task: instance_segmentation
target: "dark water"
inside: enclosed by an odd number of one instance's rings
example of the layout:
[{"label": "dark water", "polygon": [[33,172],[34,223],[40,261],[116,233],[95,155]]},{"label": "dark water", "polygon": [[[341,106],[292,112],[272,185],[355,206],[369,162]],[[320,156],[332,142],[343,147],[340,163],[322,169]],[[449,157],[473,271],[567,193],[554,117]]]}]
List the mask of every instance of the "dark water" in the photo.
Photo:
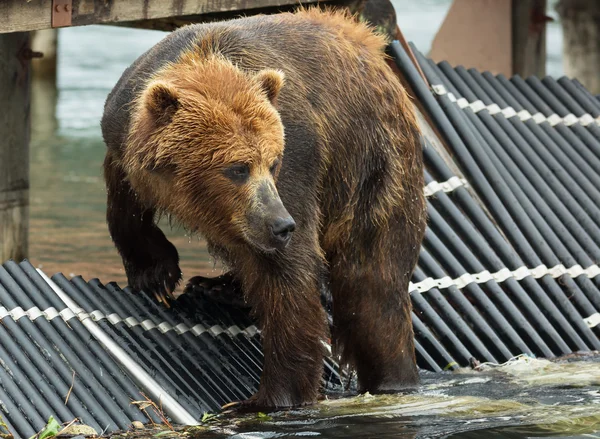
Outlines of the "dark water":
[{"label": "dark water", "polygon": [[196,432],[194,437],[244,439],[303,437],[336,438],[469,438],[477,439],[498,438],[563,437],[600,438],[600,357],[554,363],[544,360],[520,358],[500,367],[484,366],[481,371],[463,371],[451,373],[422,373],[422,386],[417,392],[405,395],[383,396],[362,396],[324,401],[316,406],[302,410],[236,417],[222,416]]},{"label": "dark water", "polygon": [[[424,374],[422,390],[414,394],[402,396],[348,398],[328,401],[304,410],[271,414],[266,417],[221,417],[209,424],[208,431],[196,429],[196,436],[240,439],[294,437],[299,436],[373,438],[453,437],[458,438],[600,437],[600,362],[596,360],[558,365],[524,363],[514,364],[502,372],[492,370],[480,373],[460,374]],[[48,273],[61,272],[125,284],[124,272],[105,225],[105,192],[101,171],[104,149],[99,126],[104,99],[124,69],[140,54],[163,37],[162,33],[121,28],[94,26],[60,30],[58,89],[51,83],[35,81],[32,108],[30,260]],[[402,30],[424,53],[428,50],[435,32],[448,8],[451,0],[395,1]],[[202,241],[166,227],[167,234],[180,251],[184,276],[219,274]],[[560,76],[560,36],[558,24],[550,24],[548,41],[549,73]]]}]

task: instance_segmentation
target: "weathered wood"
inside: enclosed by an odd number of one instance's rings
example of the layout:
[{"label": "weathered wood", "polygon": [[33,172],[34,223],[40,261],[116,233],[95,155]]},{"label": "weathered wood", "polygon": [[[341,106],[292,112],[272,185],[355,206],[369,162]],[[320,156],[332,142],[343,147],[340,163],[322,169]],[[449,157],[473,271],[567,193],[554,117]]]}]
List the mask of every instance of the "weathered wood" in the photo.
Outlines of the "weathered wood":
[{"label": "weathered wood", "polygon": [[545,14],[546,8],[546,0],[512,0],[512,34],[513,66],[512,73],[527,77],[533,75],[540,77],[545,76],[546,60],[546,23],[548,19]]},{"label": "weathered wood", "polygon": [[56,75],[57,61],[57,39],[58,29],[45,29],[43,30],[35,31],[31,33],[31,47],[34,52],[38,52],[41,56],[38,58],[32,60],[32,69],[34,77],[41,78],[55,79]]},{"label": "weathered wood", "polygon": [[12,258],[19,260],[27,256],[29,208],[29,147],[30,125],[29,111],[30,105],[30,85],[31,81],[30,62],[27,55],[29,46],[29,33],[15,33],[0,36],[0,101],[3,107],[0,113],[0,261]]},{"label": "weathered wood", "polygon": [[563,65],[567,76],[576,78],[581,82],[594,94],[600,94],[600,2],[596,0],[561,0],[556,8],[560,16],[563,33]]},{"label": "weathered wood", "polygon": [[[77,26],[93,24],[112,24],[120,22],[143,20],[150,20],[168,17],[177,17],[237,11],[251,11],[255,9],[299,4],[299,0],[147,0],[73,0],[72,25]],[[0,0],[0,33],[46,29],[51,27],[51,0]],[[308,0],[301,3],[313,3],[317,0]]]}]

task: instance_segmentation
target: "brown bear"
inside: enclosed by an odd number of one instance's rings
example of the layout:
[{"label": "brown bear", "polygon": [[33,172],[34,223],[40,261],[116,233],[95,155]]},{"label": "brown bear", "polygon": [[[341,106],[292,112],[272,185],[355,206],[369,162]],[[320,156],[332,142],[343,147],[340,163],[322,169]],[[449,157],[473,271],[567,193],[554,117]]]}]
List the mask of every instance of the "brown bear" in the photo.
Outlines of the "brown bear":
[{"label": "brown bear", "polygon": [[107,100],[101,125],[108,149],[104,165],[108,194],[107,219],[111,235],[121,256],[131,287],[160,296],[170,295],[181,279],[177,251],[155,224],[157,216],[167,213],[188,229],[205,237],[211,251],[231,269],[225,277],[237,282],[262,331],[264,363],[259,391],[248,403],[260,407],[290,407],[316,402],[328,329],[326,316],[320,301],[321,279],[327,278],[333,301],[332,339],[344,362],[356,368],[360,391],[394,392],[417,384],[408,284],[417,259],[426,221],[420,136],[412,104],[396,76],[385,62],[385,39],[341,12],[311,10],[188,26],[177,30],[140,57],[124,73]]}]

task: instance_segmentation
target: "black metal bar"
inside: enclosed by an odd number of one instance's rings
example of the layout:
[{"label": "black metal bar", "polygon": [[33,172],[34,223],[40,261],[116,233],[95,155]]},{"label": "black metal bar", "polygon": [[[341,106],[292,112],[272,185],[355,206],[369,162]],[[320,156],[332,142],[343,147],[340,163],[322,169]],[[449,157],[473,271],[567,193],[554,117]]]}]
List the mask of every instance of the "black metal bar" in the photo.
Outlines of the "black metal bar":
[{"label": "black metal bar", "polygon": [[[96,380],[97,384],[101,386],[106,396],[112,399],[111,406],[116,402],[121,410],[127,417],[127,426],[133,421],[147,422],[148,420],[138,408],[131,404],[131,400],[141,400],[141,395],[129,379],[100,346],[91,336],[78,319],[72,319],[68,326],[61,318],[55,318],[50,323],[71,349],[75,355],[71,358],[67,357],[72,364],[77,364],[80,371],[85,373],[87,369]],[[5,262],[4,267],[18,283],[24,293],[28,295],[37,306],[46,309],[50,308],[50,303],[14,261]],[[123,390],[129,385],[134,389],[134,393],[128,393]]]},{"label": "black metal bar", "polygon": [[469,70],[469,71],[473,77],[477,79],[479,78],[490,86],[493,90],[499,97],[504,104],[501,108],[509,107],[513,108],[517,112],[523,110],[524,108],[520,102],[516,100],[512,94],[508,92],[506,87],[502,85],[498,79],[494,75],[487,71],[480,74],[475,69]]},{"label": "black metal bar", "polygon": [[[124,373],[111,356],[107,356],[105,351],[95,339],[91,338],[89,332],[78,319],[71,319],[68,326],[79,336],[79,342],[85,343],[91,351],[95,357],[115,379],[120,387],[127,393],[128,397],[135,401],[142,401],[145,399],[139,389],[128,375]],[[48,300],[51,306],[59,310],[67,307],[34,268],[26,259],[19,264],[19,267],[28,278],[35,286],[44,299]],[[156,423],[162,422],[161,418],[156,414],[154,410],[147,410],[143,412],[147,416],[143,416],[141,411],[136,408],[133,410],[125,410],[132,420],[138,420],[142,422],[148,422],[148,416],[150,416],[150,421]],[[131,399],[122,401],[127,407],[131,406]],[[34,288],[30,291],[36,291]],[[76,299],[80,299],[79,295]]]},{"label": "black metal bar", "polygon": [[[52,383],[62,395],[67,395],[72,384],[72,392],[71,396],[76,395],[88,408],[88,415],[83,417],[86,422],[93,422],[89,418],[92,412],[98,424],[102,425],[102,430],[106,427],[113,428],[119,425],[108,413],[90,391],[89,387],[81,380],[79,373],[73,374],[71,366],[64,362],[63,355],[50,355],[58,350],[61,354],[68,349],[59,337],[53,336],[51,344],[35,324],[27,318],[20,318],[18,324],[11,319],[4,319],[5,326],[19,344],[31,361],[35,362],[37,368],[46,376],[56,377]],[[6,308],[15,309],[18,305],[4,287],[0,287],[0,302],[4,303]],[[0,283],[4,284],[10,277],[4,268],[0,267]]]},{"label": "black metal bar", "polygon": [[[569,146],[569,150],[577,152],[576,156],[572,156],[572,152],[567,155],[568,160],[572,159],[576,162],[581,162],[578,158],[580,157],[584,159],[584,170],[590,166],[595,170],[594,174],[585,173],[588,179],[598,178],[597,175],[600,171],[600,143],[598,142],[599,136],[595,134],[593,135],[589,132],[594,125],[597,129],[597,124],[590,124],[587,129],[583,127],[579,124],[575,124],[569,128],[560,123],[551,128],[548,124],[542,124],[547,131],[552,130],[559,133],[566,141],[561,143]],[[525,96],[538,102],[543,100],[523,81],[515,80],[515,94],[518,96]],[[573,175],[573,178],[577,179],[578,173]],[[561,156],[565,156],[564,152]]]},{"label": "black metal bar", "polygon": [[[456,105],[449,101],[446,96],[441,96],[439,100],[441,106],[456,127],[465,143],[453,144],[453,148],[456,155],[473,177],[473,184],[477,186],[479,192],[483,197],[513,244],[533,267],[542,265],[541,257],[546,265],[555,266],[559,261],[532,220],[520,207],[517,199],[499,173],[495,165],[480,147],[481,143],[486,141],[477,132],[470,127],[467,119],[463,117]],[[579,349],[587,349],[585,344],[558,309],[546,294],[540,294],[537,299],[553,322],[556,329],[567,335],[571,343]],[[554,300],[560,300],[564,295],[554,279],[546,275],[541,281]]]},{"label": "black metal bar", "polygon": [[[221,368],[216,364],[216,360],[212,356],[206,355],[206,351],[200,351],[203,355],[195,359],[188,354],[183,356],[175,355],[176,363],[181,372],[182,376],[186,381],[189,389],[195,394],[195,398],[202,398],[202,394],[210,393],[216,399],[220,400],[220,406],[236,398],[235,388],[237,383],[232,383],[226,375],[217,373]],[[154,341],[157,349],[169,357],[171,352],[182,352],[186,349],[194,349],[194,345],[204,343],[204,348],[218,355],[218,351],[214,347],[214,338],[206,332],[197,337],[187,340],[185,346],[179,345],[173,333],[163,333],[157,329],[143,330],[144,336]],[[104,286],[106,291],[114,301],[120,301],[120,306],[125,308],[126,312],[140,321],[148,320],[152,321],[151,316],[146,307],[139,302],[139,297],[135,303],[132,292],[127,288],[121,291],[113,282]],[[203,379],[202,383],[198,382],[196,375],[200,375]],[[141,330],[138,326],[132,329]],[[223,357],[219,361],[226,361]]]},{"label": "black metal bar", "polygon": [[[424,293],[415,292],[430,305],[432,309],[438,313],[443,319],[451,330],[470,354],[471,355],[481,361],[493,362],[497,362],[496,358],[486,347],[460,314],[456,311],[449,301],[455,302],[453,298],[462,298],[459,303],[469,302],[460,293],[447,299],[436,287]],[[429,277],[417,266],[414,271],[413,276],[414,282],[420,282]],[[468,317],[472,317],[477,322],[476,316],[480,318],[479,324],[484,322],[478,314],[472,314]],[[494,333],[488,325],[482,326],[484,330],[489,330],[490,335]],[[495,338],[503,347],[503,343],[496,336]],[[476,355],[470,353],[475,351]],[[412,292],[411,296],[416,293]]]},{"label": "black metal bar", "polygon": [[[214,351],[220,358],[220,364],[216,367],[221,370],[224,376],[228,376],[230,383],[229,385],[238,390],[237,395],[238,398],[243,395],[248,396],[255,392],[260,379],[260,374],[252,360],[244,349],[235,349],[235,345],[232,347],[233,338],[226,332],[224,332],[214,338],[213,345],[219,349]],[[165,321],[174,326],[177,324],[172,316],[162,307],[152,301],[147,295],[142,295],[137,302],[156,324],[160,321]],[[185,338],[198,357],[204,355],[204,349],[200,347],[197,339],[188,332],[174,339],[175,343],[179,343],[181,338]],[[219,309],[215,307],[212,312],[208,312],[204,315],[210,320],[213,320],[215,324],[222,325],[222,320],[214,318],[219,313]],[[205,317],[202,321],[208,325],[209,323]]]},{"label": "black metal bar", "polygon": [[549,106],[552,112],[562,117],[567,116],[570,112],[568,108],[553,94],[546,88],[539,78],[532,76],[524,80],[520,77],[512,78],[512,80],[519,88],[524,89],[529,86],[534,93]]},{"label": "black metal bar", "polygon": [[[197,404],[191,402],[180,385],[178,375],[174,373],[169,373],[172,367],[170,358],[165,358],[155,351],[154,344],[144,337],[140,339],[123,320],[114,324],[110,323],[105,318],[96,322],[106,334],[110,336],[117,344],[149,374],[153,377],[160,386],[173,397],[191,414],[198,417],[202,416],[202,410],[208,410],[210,407],[199,408]],[[103,286],[99,283],[96,289],[90,280],[90,289],[83,289],[77,299],[78,304],[88,312],[99,310],[106,316],[116,314],[123,319],[123,315],[109,307],[105,298],[107,294]],[[219,405],[215,400],[214,404]]]},{"label": "black metal bar", "polygon": [[[543,87],[537,78],[529,78],[527,82],[524,81],[520,78],[516,77],[511,79],[511,80],[519,90],[531,100],[537,102],[542,102],[546,101],[551,102],[558,110],[562,110],[557,114],[564,116],[568,113],[565,107]],[[593,135],[596,139],[600,139],[600,127],[596,124],[590,124],[585,128],[576,123],[570,128],[583,138],[583,137]],[[589,144],[593,145],[597,142],[589,142]],[[557,128],[561,125],[560,123]]]},{"label": "black metal bar", "polygon": [[38,432],[30,423],[30,422],[14,403],[7,392],[0,385],[0,413],[5,413],[4,419],[10,415],[10,420],[11,424],[9,428],[11,433],[18,435],[22,438],[29,438],[35,436]]},{"label": "black metal bar", "polygon": [[[525,110],[532,114],[540,113],[546,116],[552,114],[550,108],[546,106],[544,102],[539,100],[539,99],[534,102],[530,101],[528,96],[523,95],[519,90],[514,84],[514,83],[503,75],[500,74],[495,77],[504,89],[505,88],[514,98],[518,100]],[[540,110],[538,106],[546,107],[548,109],[545,113]]]},{"label": "black metal bar", "polygon": [[[528,213],[531,219],[543,235],[555,254],[561,258],[553,261],[553,265],[563,262],[571,266],[581,263],[590,266],[592,262],[585,252],[577,243],[571,233],[555,215],[563,206],[558,201],[552,210],[540,196],[548,186],[542,185],[535,190],[505,150],[513,151],[517,148],[497,124],[502,125],[509,130],[512,126],[501,116],[493,118],[484,110],[480,112],[479,119],[468,109],[466,115],[477,127],[477,131],[485,137],[485,141],[480,143],[481,149],[495,162],[496,168],[513,193],[523,209]],[[573,326],[589,345],[596,348],[600,347],[600,342],[587,326],[566,296],[557,296],[556,300],[560,300],[561,308]],[[586,316],[594,313],[595,309],[570,276],[561,276],[561,282]],[[578,277],[577,282],[591,296],[596,294],[597,290],[587,278]],[[535,169],[525,160],[515,161],[524,166],[530,166],[524,171],[530,176],[536,173]],[[590,240],[582,229],[579,238],[584,242]],[[558,237],[559,235],[564,241],[564,245]],[[572,253],[576,255],[577,261],[573,258]],[[486,125],[482,126],[481,121]]]},{"label": "black metal bar", "polygon": [[[507,337],[516,350],[511,353],[530,353],[534,352],[538,355],[553,356],[552,352],[521,311],[526,312],[530,319],[544,332],[552,334],[552,327],[537,306],[514,279],[509,278],[504,282],[504,286],[519,303],[520,307],[516,306],[503,289],[495,282],[488,282],[484,285],[474,284],[467,285],[464,290],[472,297],[477,299],[482,309],[486,311],[494,324],[498,333]],[[465,244],[464,236],[469,238],[465,240],[475,247],[480,255],[487,250],[488,245],[476,232],[468,227],[463,227],[461,236],[454,232],[432,205],[429,210],[430,218],[430,228],[426,236],[426,245],[439,260],[444,262],[452,277],[456,278],[467,272],[481,273],[486,269]],[[456,213],[454,209],[446,209],[450,203],[442,203],[442,211],[456,219]],[[504,312],[499,312],[494,304],[489,300],[488,295],[483,292],[484,287]],[[461,265],[455,255],[460,255],[467,267]],[[423,258],[423,262],[428,262],[427,258]],[[529,341],[525,343],[521,337]],[[439,231],[439,236],[433,231]],[[492,269],[497,269],[495,264]],[[443,237],[444,242],[439,238]]]},{"label": "black metal bar", "polygon": [[411,315],[415,337],[419,344],[421,346],[430,354],[436,363],[444,365],[443,370],[456,370],[459,366],[457,362],[454,359],[440,343],[431,332],[427,326],[423,323],[417,315],[413,312]]},{"label": "black metal bar", "polygon": [[[77,375],[76,380],[85,380],[85,385],[110,417],[115,421],[115,425],[108,428],[115,428],[126,429],[130,427],[131,422],[120,407],[116,407],[113,401],[112,391],[117,392],[117,396],[122,392],[110,376],[102,377],[96,362],[88,358],[90,364],[95,365],[95,369],[89,369],[81,358],[82,355],[89,356],[89,352],[81,344],[77,346],[70,345],[67,341],[74,341],[75,337],[62,319],[54,319],[50,322],[42,317],[34,320],[35,326],[67,362],[69,368]],[[0,267],[0,280],[8,290],[13,292],[19,306],[28,309],[32,308],[36,305],[21,286],[11,277],[4,267]],[[102,384],[102,380],[113,385],[108,393]],[[81,352],[77,352],[77,347],[82,347]],[[127,396],[123,395],[126,401]]]},{"label": "black metal bar", "polygon": [[597,107],[600,112],[600,99],[596,96],[591,93],[576,79],[571,79],[564,77],[564,81],[570,81],[574,85],[581,95],[586,96],[589,101],[592,105]]},{"label": "black metal bar", "polygon": [[[531,353],[530,348],[525,344],[520,335],[513,329],[514,325],[534,340],[536,332],[522,315],[502,289],[492,284],[492,295],[501,305],[504,310],[516,321],[511,325],[483,291],[479,285],[475,284],[466,287],[470,297],[478,303],[480,310],[485,312],[487,317],[499,333],[509,337],[511,345],[518,349],[517,353]],[[430,227],[427,232],[425,242],[426,247],[422,252],[420,262],[429,274],[438,278],[444,273],[430,254],[427,248],[434,248],[436,254],[447,268],[451,277],[456,278],[468,271],[455,259],[446,259],[453,256],[444,243],[439,239],[434,230],[438,230],[444,235],[449,228],[434,207],[430,206],[428,211],[430,216]],[[501,342],[493,331],[490,333],[491,328],[486,328],[486,322],[477,314],[475,309],[471,310],[471,301],[464,299],[464,294],[455,287],[450,287],[449,291],[456,303],[461,303],[467,313],[473,315],[472,320],[482,319],[477,332],[487,336],[487,344],[498,350],[502,358],[508,359],[515,355],[515,350],[511,351]],[[444,240],[457,241],[461,249],[469,259],[475,259],[471,252],[457,235],[444,236]],[[480,264],[476,264],[478,273],[484,271]],[[541,342],[541,346],[546,346],[538,336],[537,342]]]},{"label": "black metal bar", "polygon": [[582,93],[572,80],[568,78],[563,76],[556,81],[556,84],[562,88],[564,92],[568,94],[584,111],[584,112],[589,113],[592,117],[596,118],[600,116],[600,105],[592,99],[591,99],[589,95]]},{"label": "black metal bar", "polygon": [[77,417],[71,412],[70,408],[65,405],[64,399],[59,398],[56,392],[46,380],[35,369],[29,361],[24,364],[15,362],[14,358],[0,343],[0,358],[3,362],[2,367],[6,368],[9,373],[38,410],[43,419],[47,419],[52,414],[59,422],[64,421],[69,421]]},{"label": "black metal bar", "polygon": [[[6,364],[0,365],[0,386],[16,404],[27,419],[29,423],[37,432],[44,428],[50,415],[54,415],[53,410],[45,403],[37,392],[30,394],[24,393],[23,382],[16,382],[14,376],[12,376],[12,370],[8,368]],[[4,364],[4,359],[1,356],[0,358]],[[0,406],[4,401],[0,401]],[[10,413],[11,417],[14,414]],[[5,317],[8,319],[11,317]]]},{"label": "black metal bar", "polygon": [[441,61],[437,66],[445,76],[468,102],[474,102],[478,100],[477,96],[450,65],[447,61]]},{"label": "black metal bar", "polygon": [[[576,201],[572,198],[571,193],[559,184],[554,184],[553,173],[545,164],[534,156],[529,155],[531,142],[526,142],[518,132],[519,128],[523,131],[523,126],[517,122],[512,124],[499,115],[492,117],[485,110],[478,116],[487,128],[480,127],[480,131],[490,129],[487,143],[481,147],[486,149],[491,157],[497,157],[496,163],[504,178],[527,211],[532,211],[532,205],[547,223],[557,235],[549,231],[542,222],[537,221],[538,226],[562,262],[571,266],[579,264],[589,267],[595,263],[588,255],[596,260],[600,260],[600,249],[593,239],[600,239],[600,229],[587,215]],[[577,278],[577,282],[586,293],[586,299],[579,304],[589,313],[593,308],[589,300],[596,301],[600,305],[597,289],[589,280]],[[559,247],[561,240],[568,249]],[[545,179],[537,172],[544,173]],[[521,191],[528,197],[523,197]],[[576,299],[581,299],[576,294]],[[555,244],[549,241],[554,240]]]},{"label": "black metal bar", "polygon": [[574,114],[575,116],[580,117],[587,111],[571,96],[561,87],[556,80],[552,78],[547,76],[541,80],[541,84],[545,86],[552,96],[556,97],[556,99],[560,101],[560,103],[566,107],[567,111]]},{"label": "black metal bar", "polygon": [[466,85],[474,94],[478,100],[482,101],[486,105],[496,104],[501,106],[499,102],[494,101],[488,94],[484,88],[475,79],[464,67],[458,65],[454,70],[460,78]]},{"label": "black metal bar", "polygon": [[[164,348],[164,343],[156,340],[161,338],[156,329],[152,335],[150,331],[146,331],[139,325],[129,328],[136,339],[142,343],[146,348],[151,349],[156,356],[156,363],[154,367],[169,367],[172,373],[171,375],[177,383],[180,390],[175,394],[179,396],[179,392],[183,392],[186,397],[188,404],[193,408],[190,413],[196,415],[196,413],[200,414],[208,408],[207,406],[201,407],[198,402],[202,400],[202,392],[198,394],[198,390],[197,378],[190,375],[190,372],[182,364],[181,359],[176,356],[171,354],[169,350]],[[71,297],[77,296],[78,290],[61,274],[57,274],[51,278]],[[136,313],[131,310],[127,302],[121,298],[117,301],[113,296],[112,300],[120,306],[119,312],[122,310],[130,314],[124,318],[131,316],[136,317]],[[109,288],[105,288],[105,293],[108,297]],[[144,320],[138,318],[139,323]],[[123,319],[121,312],[119,313]]]},{"label": "black metal bar", "polygon": [[419,316],[423,321],[427,322],[428,326],[433,329],[438,336],[438,340],[455,359],[459,364],[464,365],[468,364],[469,360],[475,356],[467,349],[454,333],[448,326],[445,321],[422,296],[418,291],[412,291],[411,296],[413,304],[413,312]]},{"label": "black metal bar", "polygon": [[421,345],[418,340],[414,340],[417,360],[418,365],[423,369],[427,369],[436,372],[441,372],[442,370],[425,349]]},{"label": "black metal bar", "polygon": [[[447,116],[442,111],[437,103],[418,76],[400,45],[394,43],[391,47],[395,55],[398,67],[402,70],[419,100],[426,108],[437,127],[443,134],[463,163],[464,167],[470,170],[474,181],[478,182],[481,187],[480,191],[489,202],[489,206],[494,213],[498,221],[505,226],[504,231],[512,237],[511,241],[520,254],[525,257],[532,266],[539,266],[541,262],[523,234],[506,210],[503,204],[488,184],[483,174],[478,168],[462,142]],[[566,321],[542,290],[536,285],[534,280],[525,278],[525,282],[530,292],[534,293],[538,302],[542,304],[542,309],[548,310],[554,321]],[[563,353],[567,354],[570,350],[553,327],[552,328],[545,333],[550,336],[548,341],[553,343]],[[452,108],[453,104],[449,102],[447,97],[441,96],[440,101],[455,118],[460,116],[456,114],[456,108]],[[500,239],[501,244],[500,249],[513,263],[517,260],[506,247],[504,241]],[[548,288],[553,288],[555,294],[563,292],[558,291],[553,279],[542,279],[541,282]],[[424,148],[424,154],[435,155],[433,148]],[[428,72],[424,70],[431,83],[437,83],[436,78],[429,77]],[[467,142],[473,143],[472,134],[467,133]],[[517,212],[519,216],[523,216],[523,212]],[[533,229],[533,224],[528,224],[529,228]],[[532,234],[539,234],[535,229]],[[487,227],[488,233],[491,228]]]}]

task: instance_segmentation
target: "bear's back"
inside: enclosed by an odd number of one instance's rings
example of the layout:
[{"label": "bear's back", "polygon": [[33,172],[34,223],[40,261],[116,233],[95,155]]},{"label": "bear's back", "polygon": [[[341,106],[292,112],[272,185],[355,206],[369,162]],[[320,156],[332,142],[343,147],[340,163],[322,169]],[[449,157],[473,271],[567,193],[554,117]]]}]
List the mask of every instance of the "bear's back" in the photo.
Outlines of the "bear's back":
[{"label": "bear's back", "polygon": [[168,63],[185,62],[181,55],[190,50],[206,52],[207,56],[218,53],[229,59],[240,68],[255,71],[268,68],[284,70],[287,80],[283,91],[282,102],[290,102],[290,108],[281,108],[283,112],[299,110],[298,96],[306,98],[311,106],[326,109],[332,99],[323,97],[329,92],[347,93],[343,89],[348,78],[356,78],[362,62],[371,56],[382,56],[385,44],[384,38],[371,32],[365,25],[352,22],[341,13],[324,13],[316,9],[308,9],[292,14],[263,15],[221,22],[186,26],[173,32],[141,56],[126,70],[107,98],[101,125],[107,147],[119,149],[124,146],[129,127],[131,104],[143,90],[146,82]]}]

